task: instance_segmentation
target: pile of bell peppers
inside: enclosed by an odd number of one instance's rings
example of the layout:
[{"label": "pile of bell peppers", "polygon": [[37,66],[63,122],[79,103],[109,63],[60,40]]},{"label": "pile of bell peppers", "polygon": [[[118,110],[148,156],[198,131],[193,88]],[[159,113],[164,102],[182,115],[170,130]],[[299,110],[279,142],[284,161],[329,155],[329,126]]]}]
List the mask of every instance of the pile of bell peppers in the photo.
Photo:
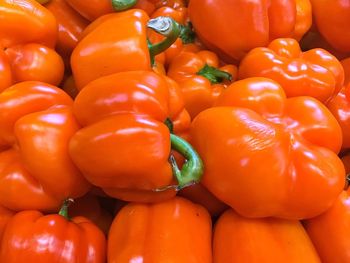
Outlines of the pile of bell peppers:
[{"label": "pile of bell peppers", "polygon": [[297,263],[350,263],[350,0],[89,0],[0,0],[0,263],[227,263],[274,262]]}]

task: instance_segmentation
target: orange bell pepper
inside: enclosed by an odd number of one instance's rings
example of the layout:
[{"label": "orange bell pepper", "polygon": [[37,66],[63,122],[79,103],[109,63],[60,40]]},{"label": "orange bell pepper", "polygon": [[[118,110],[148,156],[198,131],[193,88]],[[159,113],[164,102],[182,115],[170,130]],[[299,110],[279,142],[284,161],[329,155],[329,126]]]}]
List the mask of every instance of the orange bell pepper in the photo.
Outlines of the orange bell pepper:
[{"label": "orange bell pepper", "polygon": [[90,22],[84,18],[77,12],[64,0],[51,0],[44,6],[55,16],[58,26],[58,38],[56,48],[60,55],[69,61],[69,58],[73,50],[77,44],[81,34],[85,28]]},{"label": "orange bell pepper", "polygon": [[294,37],[299,40],[310,28],[312,19],[311,6],[309,0],[284,0],[286,1],[272,0],[253,1],[245,0],[191,0],[188,7],[190,19],[197,35],[207,47],[219,54],[221,58],[230,63],[240,60],[247,52],[256,47],[266,46],[271,40],[281,37]]},{"label": "orange bell pepper", "polygon": [[338,94],[327,103],[327,106],[337,120],[341,128],[342,132],[343,141],[342,148],[345,149],[350,149],[350,84],[349,84],[341,90]]},{"label": "orange bell pepper", "polygon": [[[180,33],[180,27],[175,21],[167,17],[158,18],[149,20],[148,16],[143,10],[133,9],[124,12],[102,16],[87,27],[82,38],[72,53],[71,64],[73,73],[77,87],[80,90],[91,81],[103,76],[123,71],[140,70],[152,70],[153,58],[171,45],[177,38]],[[147,43],[146,27],[153,29],[167,37],[164,41],[152,45]],[[123,25],[118,27],[115,25]]]},{"label": "orange bell pepper", "polygon": [[80,128],[74,118],[71,107],[73,103],[72,99],[62,90],[48,84],[37,82],[22,82],[7,89],[0,94],[0,202],[1,206],[17,211],[31,209],[46,211],[52,211],[58,208],[64,199],[68,197],[78,197],[83,195],[89,190],[89,185],[69,158],[68,151],[68,140]]},{"label": "orange bell pepper", "polygon": [[185,199],[178,197],[165,202],[154,204],[145,204],[131,203],[123,207],[116,216],[113,222],[109,233],[107,254],[109,263],[130,262],[161,262],[184,263],[196,262],[207,263],[212,262],[211,243],[211,220],[209,214],[203,207],[196,205]]},{"label": "orange bell pepper", "polygon": [[0,262],[13,263],[25,262],[48,263],[78,263],[82,262],[97,263],[104,263],[106,255],[106,241],[104,235],[101,230],[86,218],[82,217],[68,218],[68,212],[67,203],[65,203],[58,214],[43,215],[41,212],[33,210],[19,212],[10,219],[6,227],[1,244],[0,257]]},{"label": "orange bell pepper", "polygon": [[350,33],[348,29],[348,24],[350,20],[350,0],[311,0],[314,19],[316,25],[318,30],[331,46],[342,52],[350,52]]},{"label": "orange bell pepper", "polygon": [[218,99],[216,107],[208,109],[202,112],[193,120],[191,130],[191,141],[203,160],[205,169],[201,183],[219,199],[229,205],[240,214],[247,217],[264,217],[271,216],[289,219],[300,219],[313,217],[327,210],[333,203],[343,188],[345,179],[345,173],[343,164],[337,155],[342,145],[342,136],[340,126],[329,110],[317,100],[311,97],[296,97],[287,99],[283,89],[274,81],[263,78],[251,78],[235,82],[225,89]]},{"label": "orange bell pepper", "polygon": [[19,1],[5,0],[1,0],[0,3],[1,8],[0,13],[0,78],[0,92],[15,83],[28,80],[33,80],[47,82],[54,85],[58,85],[63,78],[64,66],[62,59],[54,50],[57,38],[57,26],[55,17],[44,7],[34,0]]},{"label": "orange bell pepper", "polygon": [[321,263],[320,259],[313,245],[301,224],[297,221],[278,219],[274,218],[254,219],[243,218],[230,209],[223,214],[216,223],[214,231],[213,248],[213,263],[228,262],[277,262],[300,263]]},{"label": "orange bell pepper", "polygon": [[[173,172],[178,182],[177,189],[198,181],[202,173],[201,160],[189,144],[174,134],[170,134],[169,128],[165,125],[166,121],[170,127],[173,119],[183,111],[178,109],[179,101],[174,101],[171,97],[168,83],[164,77],[149,71],[134,71],[113,74],[96,80],[88,84],[77,96],[74,103],[74,114],[80,124],[84,127],[73,136],[70,142],[70,154],[74,162],[88,180],[94,185],[102,188],[104,192],[110,196],[127,201],[150,202],[159,201],[173,196],[176,192],[164,190],[174,188],[167,186],[173,183]],[[188,161],[180,172],[171,157],[171,165],[168,161],[171,148],[181,153]],[[173,127],[176,133],[176,126]]]},{"label": "orange bell pepper", "polygon": [[240,79],[257,76],[269,78],[278,82],[284,89],[288,97],[301,96],[311,96],[323,102],[327,102],[330,98],[338,93],[342,87],[344,80],[344,71],[340,62],[332,55],[328,51],[321,49],[314,49],[302,52],[298,43],[295,39],[277,39],[271,42],[267,48],[256,48],[249,52],[240,63],[238,75]]},{"label": "orange bell pepper", "polygon": [[183,94],[186,108],[192,118],[205,109],[213,106],[216,99],[226,85],[230,84],[237,74],[237,67],[232,65],[227,65],[223,67],[219,68],[219,59],[215,53],[205,50],[203,50],[196,53],[190,52],[182,52],[175,58],[169,66],[168,75],[170,77],[179,83]]},{"label": "orange bell pepper", "polygon": [[[12,211],[0,205],[0,241],[1,241],[3,233],[5,229],[7,223],[10,219],[15,213]],[[1,246],[0,248],[1,250]]]},{"label": "orange bell pepper", "polygon": [[343,67],[344,71],[344,77],[345,77],[344,81],[344,85],[346,85],[350,83],[350,57],[348,57],[340,61]]}]

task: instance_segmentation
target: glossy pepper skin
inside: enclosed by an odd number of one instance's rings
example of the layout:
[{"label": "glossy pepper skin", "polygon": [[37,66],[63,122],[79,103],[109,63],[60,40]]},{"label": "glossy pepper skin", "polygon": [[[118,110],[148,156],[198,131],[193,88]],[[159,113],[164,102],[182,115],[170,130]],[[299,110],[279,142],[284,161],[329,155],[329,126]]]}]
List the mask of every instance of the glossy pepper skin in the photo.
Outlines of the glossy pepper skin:
[{"label": "glossy pepper skin", "polygon": [[30,80],[43,81],[57,86],[63,78],[64,65],[61,57],[54,50],[57,38],[57,26],[55,17],[45,8],[34,0],[16,1],[2,0],[0,3],[1,8],[0,13],[0,81],[0,92],[15,83]]},{"label": "glossy pepper skin", "polygon": [[349,262],[350,258],[350,250],[348,245],[350,241],[349,237],[350,235],[350,199],[349,190],[342,192],[331,208],[324,213],[314,218],[305,221],[304,225],[308,234],[314,245],[323,263],[338,263]]},{"label": "glossy pepper skin", "polygon": [[225,87],[231,83],[237,75],[237,67],[233,65],[226,65],[222,67],[219,67],[219,59],[215,53],[207,50],[202,50],[198,52],[183,52],[174,58],[168,69],[167,75],[179,83],[184,97],[185,105],[192,119],[203,110],[213,106],[216,99]]},{"label": "glossy pepper skin", "polygon": [[239,61],[247,52],[256,47],[266,46],[271,40],[281,37],[293,37],[300,39],[305,32],[307,32],[311,25],[311,8],[309,0],[289,0],[285,1],[271,0],[256,1],[240,0],[191,0],[188,7],[190,19],[198,36],[207,47],[219,54],[221,58],[230,63]]},{"label": "glossy pepper skin", "polygon": [[[169,86],[166,78],[150,71],[133,71],[113,74],[96,80],[90,83],[81,90],[74,102],[74,114],[78,121],[83,127],[70,139],[70,155],[77,166],[82,172],[89,182],[98,187],[102,188],[104,192],[110,196],[127,201],[150,202],[159,201],[173,196],[175,191],[156,191],[156,189],[163,188],[174,184],[172,167],[168,160],[172,142],[169,128],[165,124],[167,119],[174,120],[173,127],[174,132],[185,128],[182,124],[189,125],[189,122],[182,123],[183,106],[181,109],[181,100],[177,99],[172,90],[174,82]],[[191,165],[192,161],[188,161],[187,165]]]},{"label": "glossy pepper skin", "polygon": [[345,173],[343,164],[337,155],[342,145],[342,137],[340,127],[336,120],[326,107],[318,101],[310,97],[296,97],[287,99],[283,89],[274,81],[263,78],[250,78],[232,83],[220,96],[215,107],[203,111],[193,120],[191,130],[191,141],[203,160],[205,169],[201,183],[219,199],[229,205],[240,214],[247,217],[265,217],[270,216],[289,219],[300,219],[313,217],[327,210],[333,203],[343,188],[345,179]]},{"label": "glossy pepper skin", "polygon": [[48,84],[37,82],[22,82],[7,89],[0,94],[0,193],[0,204],[15,211],[34,209],[44,211],[52,211],[61,205],[63,200],[70,196],[77,197],[84,195],[88,190],[90,186],[75,166],[69,157],[68,150],[68,143],[71,137],[80,128],[73,115],[72,108],[73,101],[64,91]]},{"label": "glossy pepper skin", "polygon": [[[147,40],[146,28],[151,27],[148,15],[144,11],[137,9],[133,9],[128,11],[103,16],[96,20],[87,27],[83,34],[82,38],[72,53],[71,62],[72,69],[76,84],[79,90],[91,81],[100,77],[119,72],[135,70],[152,70],[152,52],[148,45]],[[169,29],[170,34],[174,33],[168,46],[175,41],[180,31],[176,23],[171,22],[162,25],[158,23],[156,26],[162,27]],[[123,25],[121,28],[114,25]]]},{"label": "glossy pepper skin", "polygon": [[71,53],[77,44],[84,29],[90,22],[84,18],[77,12],[64,0],[51,0],[44,6],[55,16],[58,26],[58,36],[56,48],[60,54],[64,57],[69,60]]},{"label": "glossy pepper skin", "polygon": [[343,141],[342,145],[342,149],[349,149],[350,147],[350,85],[347,85],[333,98],[327,103],[327,106],[337,120],[341,128],[342,132]]},{"label": "glossy pepper skin", "polygon": [[7,223],[10,219],[10,218],[16,213],[0,205],[0,240],[2,239],[2,235],[5,229]]},{"label": "glossy pepper skin", "polygon": [[0,258],[1,262],[14,263],[30,262],[45,263],[49,262],[54,263],[79,263],[83,262],[90,263],[104,263],[106,252],[106,241],[104,235],[101,230],[90,221],[83,217],[75,217],[68,219],[67,210],[64,214],[62,208],[59,214],[44,215],[40,212],[35,210],[21,211],[11,218],[6,227],[1,244],[0,253]]},{"label": "glossy pepper skin", "polygon": [[331,46],[342,52],[350,52],[350,34],[348,30],[348,24],[350,20],[350,0],[319,0],[311,0],[314,19],[318,30]]},{"label": "glossy pepper skin", "polygon": [[189,201],[183,198],[177,197],[161,203],[145,205],[145,204],[131,203],[122,208],[114,219],[109,233],[108,244],[108,263],[143,262],[168,262],[179,263],[196,262],[206,263],[212,262],[211,247],[211,220],[209,214],[204,208]]},{"label": "glossy pepper skin", "polygon": [[264,263],[273,262],[308,263],[320,263],[321,261],[310,239],[301,224],[297,221],[272,218],[252,219],[245,218],[240,216],[231,209],[229,209],[220,217],[215,226],[213,244],[213,263],[230,262],[260,262]]},{"label": "glossy pepper skin", "polygon": [[278,82],[284,89],[288,97],[301,96],[311,96],[323,102],[327,102],[331,97],[337,94],[342,87],[344,80],[344,72],[341,63],[332,55],[328,51],[321,49],[312,49],[305,52],[302,52],[297,41],[290,38],[273,40],[266,48],[256,48],[249,52],[240,63],[239,67],[238,78],[241,79],[258,76],[272,79]]}]

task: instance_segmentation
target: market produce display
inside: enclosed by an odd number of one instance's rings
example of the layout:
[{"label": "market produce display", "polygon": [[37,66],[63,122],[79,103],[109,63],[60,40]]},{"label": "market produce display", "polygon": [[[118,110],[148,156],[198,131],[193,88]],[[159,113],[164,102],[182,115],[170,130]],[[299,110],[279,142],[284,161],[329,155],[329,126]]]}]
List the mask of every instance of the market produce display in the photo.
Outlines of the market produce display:
[{"label": "market produce display", "polygon": [[101,0],[0,0],[0,263],[244,263],[257,262],[314,263],[350,263],[350,30],[350,0]]}]

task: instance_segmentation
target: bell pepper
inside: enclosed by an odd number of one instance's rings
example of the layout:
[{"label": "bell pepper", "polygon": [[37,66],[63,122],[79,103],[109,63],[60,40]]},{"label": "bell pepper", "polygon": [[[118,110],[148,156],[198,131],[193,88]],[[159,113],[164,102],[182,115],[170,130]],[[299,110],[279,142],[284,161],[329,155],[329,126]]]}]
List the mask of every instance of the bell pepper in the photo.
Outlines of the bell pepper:
[{"label": "bell pepper", "polygon": [[327,106],[337,120],[341,128],[342,132],[343,143],[342,146],[343,149],[350,149],[350,84],[345,87],[333,98],[327,103]]},{"label": "bell pepper", "polygon": [[203,50],[196,53],[192,52],[182,52],[173,60],[168,69],[168,76],[179,83],[183,94],[186,108],[193,119],[197,114],[213,105],[217,96],[221,93],[225,85],[229,84],[234,78],[237,73],[237,67],[232,65],[227,65],[219,69],[219,59],[215,53],[205,50]]},{"label": "bell pepper", "polygon": [[[73,73],[77,87],[80,90],[91,81],[103,76],[123,71],[140,70],[152,70],[153,59],[156,55],[162,52],[174,42],[180,33],[180,28],[178,24],[170,18],[159,18],[149,20],[148,16],[143,10],[133,9],[128,11],[103,16],[96,20],[86,28],[82,38],[72,53],[71,64]],[[164,41],[154,44],[148,44],[146,31],[146,27],[154,29],[167,37]],[[118,27],[114,25],[123,25]]]},{"label": "bell pepper", "polygon": [[349,84],[350,80],[350,57],[347,57],[340,61],[343,67],[344,71],[344,77],[345,77],[344,81],[344,85],[345,85]]},{"label": "bell pepper", "polygon": [[271,40],[281,37],[294,37],[299,40],[310,28],[312,19],[311,6],[309,0],[292,0],[280,1],[276,0],[270,1],[266,0],[260,1],[238,0],[191,0],[188,7],[190,19],[197,35],[209,49],[219,54],[221,58],[230,63],[236,62],[242,59],[245,54],[255,47],[267,46]]},{"label": "bell pepper", "polygon": [[348,24],[350,17],[350,0],[324,0],[320,1],[316,0],[311,0],[314,19],[316,25],[318,30],[331,46],[342,52],[350,52],[350,33],[348,29]]},{"label": "bell pepper", "polygon": [[311,96],[323,102],[327,102],[330,98],[338,93],[342,87],[344,80],[344,72],[341,63],[331,54],[328,51],[318,48],[302,52],[297,41],[293,39],[277,39],[271,42],[267,48],[256,48],[250,51],[244,58],[239,65],[238,78],[241,79],[251,77],[264,77],[272,79],[278,82],[284,89],[288,97],[301,96]]},{"label": "bell pepper", "polygon": [[155,9],[155,3],[159,0],[91,0],[87,1],[81,0],[67,0],[65,1],[84,17],[89,20],[93,21],[102,16],[111,13],[118,11],[123,11],[132,8],[138,9],[142,9],[150,15]]},{"label": "bell pepper", "polygon": [[324,105],[314,98],[305,96],[288,98],[279,84],[267,78],[249,78],[235,82],[225,89],[218,99],[216,106],[202,112],[193,120],[191,128],[191,142],[202,158],[205,169],[201,183],[219,199],[229,205],[242,216],[251,217],[266,217],[270,216],[289,219],[300,219],[313,217],[320,214],[329,208],[343,189],[345,178],[344,166],[337,155],[342,145],[342,136],[340,126],[329,110]]},{"label": "bell pepper", "polygon": [[69,218],[67,205],[66,201],[58,214],[43,215],[41,212],[34,210],[22,211],[13,216],[8,223],[5,230],[1,244],[0,261],[10,263],[29,262],[44,263],[78,263],[82,262],[91,263],[104,263],[106,255],[106,241],[104,235],[101,230],[86,218],[82,217]]},{"label": "bell pepper", "polygon": [[213,241],[213,262],[279,262],[298,263],[302,262],[309,263],[321,263],[320,259],[310,239],[301,224],[297,221],[272,218],[254,219],[245,218],[240,216],[231,209],[229,209],[220,217],[215,226]]},{"label": "bell pepper", "polygon": [[1,241],[3,233],[7,223],[10,219],[15,213],[12,211],[0,205],[0,241]]},{"label": "bell pepper", "polygon": [[61,57],[56,53],[54,49],[57,37],[57,26],[55,17],[44,7],[34,0],[19,1],[5,0],[0,0],[0,15],[0,92],[17,82],[32,80],[47,82],[54,85],[58,85],[63,77],[64,67]]},{"label": "bell pepper", "polygon": [[59,54],[67,61],[66,65],[68,69],[70,55],[77,44],[84,29],[90,22],[84,18],[77,12],[64,0],[51,0],[44,6],[55,16],[58,26],[58,36],[56,48]]},{"label": "bell pepper", "polygon": [[130,262],[161,262],[184,263],[195,262],[208,263],[212,262],[211,243],[211,220],[209,214],[204,208],[189,201],[183,198],[177,197],[161,203],[149,204],[130,203],[122,208],[114,219],[109,233],[107,253],[109,263]]},{"label": "bell pepper", "polygon": [[69,197],[75,198],[83,195],[88,191],[90,186],[69,158],[68,145],[70,138],[79,128],[71,109],[73,101],[64,91],[48,84],[37,82],[20,82],[0,93],[0,201],[1,205],[12,210],[17,211],[32,209],[44,211],[53,211],[59,207],[63,200]]},{"label": "bell pepper", "polygon": [[[160,201],[173,196],[175,191],[164,191],[175,187],[167,187],[173,183],[173,172],[178,182],[176,190],[199,181],[202,171],[201,160],[192,147],[182,139],[174,134],[169,133],[173,127],[175,132],[177,127],[170,124],[184,110],[179,110],[179,101],[171,99],[173,92],[168,89],[172,87],[164,77],[150,71],[133,71],[113,74],[91,82],[81,90],[74,102],[73,110],[76,118],[83,128],[75,133],[69,144],[71,158],[89,182],[96,186],[101,187],[105,193],[112,197],[128,201],[149,202]],[[171,148],[183,154],[188,161],[180,172],[171,157],[171,165],[168,161]],[[170,129],[165,124],[169,125]]]},{"label": "bell pepper", "polygon": [[82,216],[88,219],[101,229],[101,231],[107,236],[110,226],[113,220],[112,214],[102,207],[99,202],[97,196],[91,194],[87,194],[82,197],[75,199],[69,208],[70,208],[70,216],[73,217],[78,216]]}]

